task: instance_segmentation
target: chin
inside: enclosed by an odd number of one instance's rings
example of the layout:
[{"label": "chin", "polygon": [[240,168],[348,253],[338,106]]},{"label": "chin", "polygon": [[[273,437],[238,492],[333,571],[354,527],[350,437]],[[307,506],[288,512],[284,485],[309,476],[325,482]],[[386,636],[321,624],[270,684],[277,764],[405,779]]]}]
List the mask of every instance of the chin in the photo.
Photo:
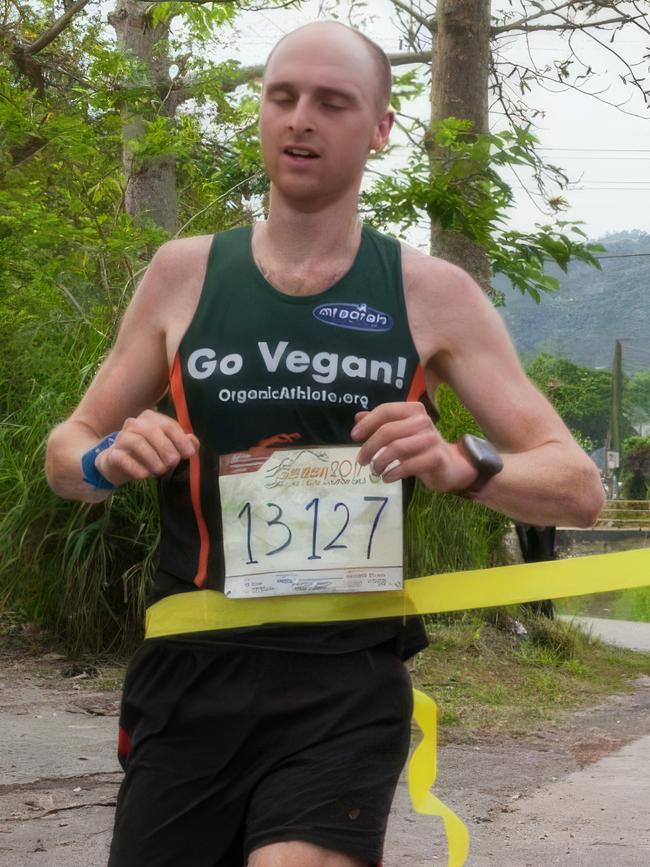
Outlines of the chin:
[{"label": "chin", "polygon": [[357,177],[351,178],[343,182],[339,178],[336,184],[327,185],[321,181],[314,179],[308,179],[312,182],[305,183],[306,179],[289,179],[270,175],[272,194],[274,193],[285,201],[303,212],[314,212],[331,203],[349,197],[353,188],[358,193],[360,181]]},{"label": "chin", "polygon": [[340,197],[335,190],[328,190],[321,184],[295,184],[272,181],[272,193],[299,210],[306,212],[318,211],[324,205]]}]

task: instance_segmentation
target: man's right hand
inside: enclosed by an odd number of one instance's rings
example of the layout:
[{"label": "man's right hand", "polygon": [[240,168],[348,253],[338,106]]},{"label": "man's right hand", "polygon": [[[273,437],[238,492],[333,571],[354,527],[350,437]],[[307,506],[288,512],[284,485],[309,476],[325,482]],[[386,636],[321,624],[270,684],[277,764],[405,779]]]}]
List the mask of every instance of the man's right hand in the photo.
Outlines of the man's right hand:
[{"label": "man's right hand", "polygon": [[181,460],[190,458],[199,451],[199,441],[194,435],[185,433],[177,421],[163,414],[147,409],[135,418],[127,418],[117,436],[113,445],[98,455],[96,461],[96,467],[103,476],[116,487],[132,480],[140,480],[153,476],[162,476],[175,468]]}]

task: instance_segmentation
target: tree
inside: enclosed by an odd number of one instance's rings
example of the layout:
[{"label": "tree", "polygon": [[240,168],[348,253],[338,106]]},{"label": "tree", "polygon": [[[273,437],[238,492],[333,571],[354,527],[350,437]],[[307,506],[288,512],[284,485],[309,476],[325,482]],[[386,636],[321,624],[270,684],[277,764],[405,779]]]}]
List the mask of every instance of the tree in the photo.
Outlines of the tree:
[{"label": "tree", "polygon": [[650,498],[650,438],[635,437],[627,438],[624,444],[623,473],[623,496],[627,499],[638,500]]},{"label": "tree", "polygon": [[[595,370],[575,364],[565,359],[545,354],[541,354],[527,366],[527,375],[549,399],[567,426],[592,442],[595,447],[605,446],[610,423],[612,392],[612,372],[607,370]],[[629,419],[629,407],[624,405],[622,435],[627,436],[633,432]]]},{"label": "tree", "polygon": [[[470,123],[464,132],[478,136],[488,134],[488,106],[498,104],[509,124],[511,135],[521,129],[530,134],[519,142],[518,158],[533,169],[551,217],[563,209],[564,199],[547,189],[550,180],[566,183],[566,177],[556,166],[546,165],[536,154],[530,128],[537,112],[522,100],[533,82],[555,81],[568,88],[583,89],[596,73],[582,62],[573,45],[575,33],[585,33],[619,64],[623,79],[649,102],[648,83],[615,47],[615,39],[630,27],[650,33],[647,18],[638,3],[613,0],[547,0],[540,2],[520,0],[492,17],[490,0],[412,0],[392,0],[405,42],[414,51],[413,62],[424,51],[431,51],[431,128],[423,137],[423,145],[431,160],[431,174],[434,179],[445,161],[439,159],[435,131],[440,120],[451,116]],[[479,238],[463,238],[457,227],[437,218],[430,208],[432,251],[467,268],[489,293],[491,257]],[[579,251],[585,260],[595,249],[575,243],[566,233],[567,224],[559,222],[559,232],[545,224],[535,237],[504,237],[505,244],[515,248],[519,262],[525,264],[528,256],[533,260],[553,258],[559,252],[558,264],[566,265],[565,254],[572,256]],[[551,64],[537,62],[532,48],[530,65],[517,64],[503,58],[499,50],[504,41],[542,31],[561,33],[567,39],[567,55]],[[468,184],[475,183],[475,175],[485,174],[489,183],[490,153],[486,147],[482,154],[473,152],[468,163],[475,170],[466,172]]]},{"label": "tree", "polygon": [[625,394],[628,403],[634,416],[642,421],[650,421],[650,371],[640,371],[632,376],[626,383]]}]

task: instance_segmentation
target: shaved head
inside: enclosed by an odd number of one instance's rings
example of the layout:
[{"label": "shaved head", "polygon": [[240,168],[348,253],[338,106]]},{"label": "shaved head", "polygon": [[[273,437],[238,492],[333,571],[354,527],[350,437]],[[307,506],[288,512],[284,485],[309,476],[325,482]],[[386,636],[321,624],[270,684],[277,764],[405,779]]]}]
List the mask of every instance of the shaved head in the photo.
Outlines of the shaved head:
[{"label": "shaved head", "polygon": [[390,102],[392,87],[392,74],[390,62],[384,50],[376,43],[358,30],[336,21],[318,21],[303,26],[289,33],[278,41],[267,58],[265,69],[265,75],[275,53],[282,44],[304,31],[315,29],[322,30],[324,37],[329,30],[333,34],[345,32],[353,36],[367,53],[374,66],[374,83],[377,109],[379,114],[383,115],[388,109]]}]

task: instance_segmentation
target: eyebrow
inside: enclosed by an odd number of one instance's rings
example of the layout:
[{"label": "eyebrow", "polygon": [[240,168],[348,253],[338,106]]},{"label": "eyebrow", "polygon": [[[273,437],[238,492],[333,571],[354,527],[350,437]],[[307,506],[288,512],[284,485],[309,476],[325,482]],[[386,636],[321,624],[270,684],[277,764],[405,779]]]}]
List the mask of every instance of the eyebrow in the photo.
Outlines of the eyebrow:
[{"label": "eyebrow", "polygon": [[[357,103],[357,98],[352,92],[327,86],[317,86],[315,89],[317,94],[324,96],[333,96],[344,100],[350,103]],[[276,82],[267,85],[266,89],[267,93],[273,93],[283,91],[295,92],[296,86],[289,82]]]}]

